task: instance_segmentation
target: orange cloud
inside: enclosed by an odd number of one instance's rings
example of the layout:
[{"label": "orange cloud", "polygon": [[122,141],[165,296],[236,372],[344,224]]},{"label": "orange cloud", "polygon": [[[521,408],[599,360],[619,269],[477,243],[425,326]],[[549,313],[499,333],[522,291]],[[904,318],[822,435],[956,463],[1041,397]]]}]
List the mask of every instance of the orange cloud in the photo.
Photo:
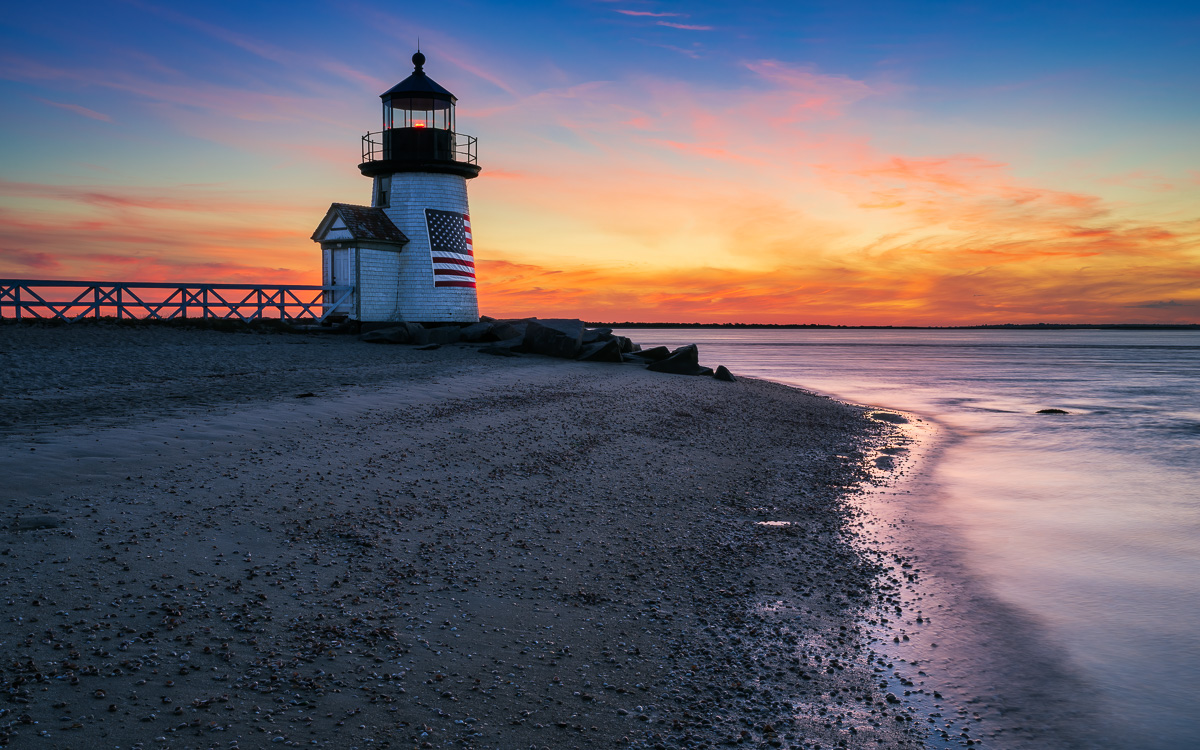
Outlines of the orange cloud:
[{"label": "orange cloud", "polygon": [[[612,320],[881,324],[1126,321],[1189,322],[1200,319],[1200,224],[1185,206],[1200,186],[1196,174],[1119,176],[1120,201],[1100,182],[1063,185],[1037,179],[981,147],[968,153],[908,153],[878,145],[876,115],[897,90],[887,83],[837,76],[771,59],[743,62],[745,86],[705,86],[644,75],[621,81],[560,81],[539,88],[533,75],[514,76],[447,43],[440,55],[491,84],[458,113],[465,130],[483,134],[483,175],[470,186],[483,311],[495,315],[560,315]],[[266,191],[215,185],[58,185],[0,180],[0,273],[18,276],[39,272],[118,279],[316,283],[320,262],[308,235],[326,204],[348,198],[329,189],[327,165],[337,165],[354,185],[354,141],[361,124],[336,121],[337,101],[307,86],[274,98],[190,81],[174,71],[143,66],[133,73],[62,70],[10,58],[3,71],[22,80],[122,89],[160,105],[178,129],[255,154],[271,148],[296,164],[308,164],[307,186],[264,199]],[[307,64],[369,87],[370,79],[328,60]],[[295,142],[280,143],[275,125],[258,129],[254,122],[296,122]],[[233,37],[225,40],[267,60],[286,54]],[[1170,211],[1161,203],[1162,183],[1174,185]],[[410,33],[393,20],[380,23],[390,34]]]},{"label": "orange cloud", "polygon": [[0,208],[0,258],[0,274],[20,278],[34,271],[62,276],[103,280],[178,281],[245,281],[309,283],[319,282],[319,261],[308,240],[315,208],[309,212],[291,205],[251,199],[219,186],[194,186],[131,188],[51,185],[0,181],[0,193],[8,207]]}]

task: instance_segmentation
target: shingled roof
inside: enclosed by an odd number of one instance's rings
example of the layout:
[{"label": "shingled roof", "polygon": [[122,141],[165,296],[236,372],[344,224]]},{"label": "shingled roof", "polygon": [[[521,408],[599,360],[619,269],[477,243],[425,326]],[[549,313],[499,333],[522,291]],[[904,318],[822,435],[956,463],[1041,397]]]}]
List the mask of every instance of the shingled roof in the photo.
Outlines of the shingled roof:
[{"label": "shingled roof", "polygon": [[[381,208],[377,208],[343,203],[333,203],[312,237],[314,241],[322,241],[326,239],[345,239],[368,240],[393,243],[402,245],[410,241],[394,224]],[[348,232],[350,237],[332,237],[328,235]]]}]

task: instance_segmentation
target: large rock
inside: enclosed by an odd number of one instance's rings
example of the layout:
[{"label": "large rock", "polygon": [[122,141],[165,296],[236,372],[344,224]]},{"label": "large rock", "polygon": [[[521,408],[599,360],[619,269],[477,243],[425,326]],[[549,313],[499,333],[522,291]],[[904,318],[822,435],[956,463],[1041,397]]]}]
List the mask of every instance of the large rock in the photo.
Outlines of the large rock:
[{"label": "large rock", "polygon": [[457,326],[442,326],[426,329],[424,327],[411,343],[421,346],[432,344],[448,344],[457,342],[460,338],[462,329]]},{"label": "large rock", "polygon": [[698,347],[694,344],[681,347],[673,352],[665,359],[651,363],[647,368],[652,371],[674,374],[693,375],[711,375],[713,371],[709,368],[700,366],[698,362]]},{"label": "large rock", "polygon": [[734,382],[737,380],[734,376],[724,365],[720,365],[716,370],[714,376],[715,379],[728,382]]},{"label": "large rock", "polygon": [[359,337],[361,341],[372,343],[384,343],[403,344],[422,343],[418,340],[426,329],[418,323],[401,322],[392,327],[370,331],[363,334]]},{"label": "large rock", "polygon": [[383,329],[368,332],[360,335],[358,340],[369,343],[396,343],[391,341],[388,334],[395,329]]},{"label": "large rock", "polygon": [[493,324],[489,337],[495,340],[500,341],[515,338],[523,337],[526,331],[528,325],[528,321],[500,321]]},{"label": "large rock", "polygon": [[584,329],[582,336],[582,344],[590,344],[599,341],[604,341],[613,338],[612,329],[608,328],[597,328],[593,329]]},{"label": "large rock", "polygon": [[461,329],[461,340],[469,342],[479,342],[492,339],[489,335],[492,331],[494,326],[491,322],[479,322],[467,326]]},{"label": "large rock", "polygon": [[516,349],[522,346],[524,342],[524,335],[520,335],[515,337],[496,342],[488,348],[510,349],[508,350]]},{"label": "large rock", "polygon": [[574,358],[579,354],[583,327],[581,321],[557,320],[532,320],[527,325],[524,338],[523,349],[528,352],[563,358]]},{"label": "large rock", "polygon": [[654,362],[664,360],[672,356],[672,352],[665,346],[659,346],[648,349],[644,349],[631,352],[631,355],[647,361]]},{"label": "large rock", "polygon": [[552,329],[557,331],[581,344],[584,328],[583,322],[578,319],[534,319],[529,323],[536,323],[543,327]]},{"label": "large rock", "polygon": [[577,358],[582,361],[609,362],[615,362],[619,363],[623,361],[619,343],[614,337],[603,341],[598,341],[584,345]]}]

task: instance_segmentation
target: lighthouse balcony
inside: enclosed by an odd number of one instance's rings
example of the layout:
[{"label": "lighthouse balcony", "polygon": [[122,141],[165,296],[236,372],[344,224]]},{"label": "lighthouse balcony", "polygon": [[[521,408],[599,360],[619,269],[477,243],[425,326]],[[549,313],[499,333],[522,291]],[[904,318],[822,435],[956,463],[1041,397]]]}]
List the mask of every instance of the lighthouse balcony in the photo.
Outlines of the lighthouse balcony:
[{"label": "lighthouse balcony", "polygon": [[404,127],[369,133],[362,137],[362,162],[359,170],[367,176],[408,172],[428,172],[456,174],[468,178],[477,176],[480,171],[477,161],[477,139],[473,136],[438,128]]}]

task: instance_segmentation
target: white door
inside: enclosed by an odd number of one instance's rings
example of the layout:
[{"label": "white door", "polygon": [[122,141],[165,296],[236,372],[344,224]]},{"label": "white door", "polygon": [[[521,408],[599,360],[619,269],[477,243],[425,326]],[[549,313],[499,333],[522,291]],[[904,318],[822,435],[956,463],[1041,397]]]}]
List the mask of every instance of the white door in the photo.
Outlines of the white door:
[{"label": "white door", "polygon": [[[353,282],[350,269],[350,249],[331,249],[330,276],[330,285],[342,287],[352,286]],[[327,293],[326,298],[327,312],[331,305],[344,297],[346,293],[341,291]],[[351,308],[350,303],[350,297],[346,297],[332,312],[339,313],[349,313]]]}]

